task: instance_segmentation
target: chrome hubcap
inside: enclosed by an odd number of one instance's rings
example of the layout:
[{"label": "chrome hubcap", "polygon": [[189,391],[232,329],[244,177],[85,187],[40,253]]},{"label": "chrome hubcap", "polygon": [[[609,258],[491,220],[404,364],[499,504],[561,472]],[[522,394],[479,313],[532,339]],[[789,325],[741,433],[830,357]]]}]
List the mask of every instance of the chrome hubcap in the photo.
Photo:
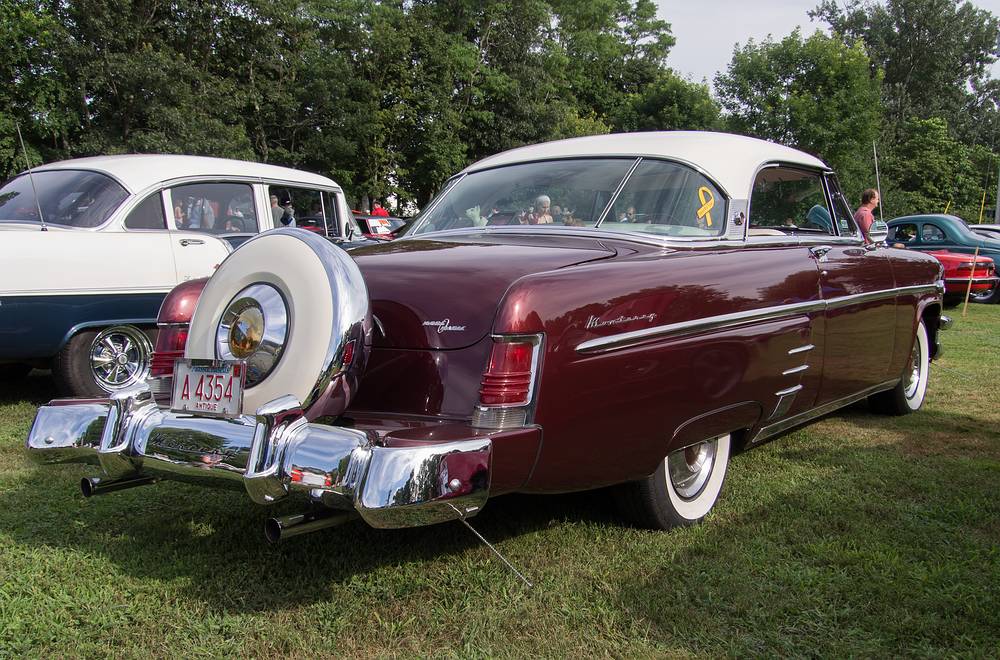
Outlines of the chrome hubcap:
[{"label": "chrome hubcap", "polygon": [[713,470],[717,451],[718,438],[676,451],[669,455],[667,461],[667,472],[672,486],[677,495],[683,499],[692,499],[698,496],[704,488]]},{"label": "chrome hubcap", "polygon": [[120,326],[107,329],[98,334],[92,345],[89,358],[90,367],[96,383],[104,390],[108,392],[119,390],[144,380],[149,371],[152,348],[147,336],[140,329],[129,326]]},{"label": "chrome hubcap", "polygon": [[915,394],[918,388],[921,374],[922,360],[922,353],[919,339],[915,339],[910,358],[910,368],[906,370],[905,375],[904,391],[907,398],[912,398]]}]

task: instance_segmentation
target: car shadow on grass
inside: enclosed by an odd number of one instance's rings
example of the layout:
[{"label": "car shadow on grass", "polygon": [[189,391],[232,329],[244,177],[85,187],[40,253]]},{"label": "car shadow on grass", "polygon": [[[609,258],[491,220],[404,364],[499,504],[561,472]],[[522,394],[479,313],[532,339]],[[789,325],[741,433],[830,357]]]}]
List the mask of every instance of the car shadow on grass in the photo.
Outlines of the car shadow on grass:
[{"label": "car shadow on grass", "polygon": [[27,377],[7,380],[0,380],[0,406],[22,403],[28,403],[36,405],[41,405],[60,396],[49,371],[34,369]]},{"label": "car shadow on grass", "polygon": [[[269,508],[255,506],[241,491],[219,491],[169,481],[84,500],[77,490],[81,476],[98,474],[98,468],[74,466],[29,467],[4,489],[0,528],[16,543],[39,549],[63,548],[81,557],[111,564],[107,572],[178,583],[180,590],[222,612],[250,612],[275,610],[327,600],[344,585],[384,568],[420,562],[451,562],[479,549],[482,561],[495,562],[499,574],[505,570],[459,522],[414,529],[376,530],[359,521],[297,537],[276,546],[267,545],[262,533],[265,518],[299,512],[303,507],[287,501]],[[822,448],[787,437],[733,461],[734,480],[773,456],[822,475],[758,498],[759,485],[751,479],[737,486],[754,503],[734,509],[723,500],[722,513],[697,530],[682,530],[677,537],[632,529],[618,516],[607,490],[560,496],[507,496],[494,499],[471,524],[504,552],[504,541],[519,540],[565,522],[611,529],[611,538],[647,535],[654,547],[687,539],[660,574],[624,584],[617,604],[668,631],[674,607],[665,601],[676,579],[698,599],[697,588],[678,567],[698,568],[713,573],[743,570],[767,572],[774,561],[785,562],[797,539],[837,534],[849,539],[870,537],[868,526],[892,513],[879,510],[879,502],[920,499],[927,466],[914,468],[903,452],[887,461],[879,450],[839,450],[835,441],[821,441]],[[889,419],[868,413],[862,406],[828,418],[858,428],[907,428],[912,418]],[[961,428],[973,422],[964,416],[936,413],[935,428]],[[857,506],[860,491],[867,523],[843,513]],[[708,586],[745,588],[742,578],[732,585],[713,575]],[[968,472],[958,474],[955,484],[973,488],[976,481]],[[33,396],[47,399],[53,391],[36,382]],[[783,590],[794,576],[780,575],[772,586]],[[897,544],[905,553],[913,544],[904,535]],[[768,599],[756,586],[747,597]],[[878,492],[886,483],[894,485],[894,495]],[[996,475],[984,482],[1000,488]],[[775,540],[772,525],[782,530]]]},{"label": "car shadow on grass", "polygon": [[[83,557],[97,557],[110,564],[109,574],[123,573],[141,579],[180,580],[182,590],[222,612],[247,612],[282,609],[329,599],[339,586],[384,567],[443,560],[478,551],[476,562],[496,562],[476,537],[458,521],[427,527],[392,530],[376,530],[357,520],[269,545],[262,531],[268,517],[302,512],[304,505],[285,501],[270,507],[256,506],[242,492],[214,490],[171,481],[84,499],[78,486],[81,476],[98,474],[98,468],[75,465],[32,468],[29,476],[3,494],[0,527],[16,543],[37,548],[64,548]],[[554,496],[509,495],[491,500],[481,514],[469,520],[479,533],[503,551],[503,542],[567,521],[603,525],[620,524],[608,493],[594,492]],[[506,571],[497,561],[495,570],[502,575]]]}]

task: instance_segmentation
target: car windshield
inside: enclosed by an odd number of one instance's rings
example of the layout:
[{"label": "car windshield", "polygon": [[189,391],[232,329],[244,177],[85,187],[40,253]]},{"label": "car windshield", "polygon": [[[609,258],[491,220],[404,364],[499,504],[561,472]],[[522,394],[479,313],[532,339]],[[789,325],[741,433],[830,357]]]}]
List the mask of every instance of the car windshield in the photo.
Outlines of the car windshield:
[{"label": "car windshield", "polygon": [[[22,174],[8,181],[0,190],[0,222],[29,223],[40,223],[39,208],[45,223],[77,228],[92,228],[102,225],[128,195],[127,191],[110,177],[96,172],[73,170],[52,170],[33,173],[32,177]],[[37,189],[38,201],[34,194]]]},{"label": "car windshield", "polygon": [[646,159],[638,163],[630,158],[560,160],[519,164],[470,173],[448,186],[428,212],[417,221],[408,236],[449,229],[511,225],[584,227],[675,236],[706,237],[720,235],[724,229],[725,198],[712,182],[691,168],[674,162]]}]

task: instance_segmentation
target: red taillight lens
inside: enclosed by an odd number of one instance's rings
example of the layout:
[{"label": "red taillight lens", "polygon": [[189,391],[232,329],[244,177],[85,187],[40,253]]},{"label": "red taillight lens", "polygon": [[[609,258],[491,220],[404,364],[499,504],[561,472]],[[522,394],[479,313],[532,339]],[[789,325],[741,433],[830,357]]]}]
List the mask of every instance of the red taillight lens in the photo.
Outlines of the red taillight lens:
[{"label": "red taillight lens", "polygon": [[496,342],[493,346],[487,369],[483,376],[480,391],[480,403],[485,406],[496,405],[510,405],[525,404],[529,402],[532,377],[532,368],[535,346],[532,342],[518,342]]},{"label": "red taillight lens", "polygon": [[188,325],[160,325],[154,352],[151,361],[150,375],[154,377],[173,376],[174,361],[183,356],[188,335]]}]

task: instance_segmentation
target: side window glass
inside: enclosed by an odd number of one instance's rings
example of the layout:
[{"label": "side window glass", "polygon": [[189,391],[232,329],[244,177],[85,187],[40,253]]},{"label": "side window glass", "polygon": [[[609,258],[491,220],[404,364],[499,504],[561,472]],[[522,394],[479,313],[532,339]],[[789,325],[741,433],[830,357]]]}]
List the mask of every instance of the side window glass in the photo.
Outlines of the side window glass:
[{"label": "side window glass", "polygon": [[918,230],[916,224],[902,224],[889,228],[889,233],[887,240],[906,244],[910,244],[916,242]]},{"label": "side window glass", "polygon": [[819,174],[788,168],[774,167],[762,170],[756,177],[751,195],[749,236],[782,234],[821,235],[834,235],[832,215],[827,207],[822,180]]},{"label": "side window glass", "polygon": [[131,211],[125,220],[124,226],[130,230],[161,230],[166,229],[166,220],[161,195],[159,191],[148,196],[136,207]]},{"label": "side window glass", "polygon": [[842,236],[853,236],[859,233],[856,223],[850,210],[850,206],[843,194],[835,177],[827,176],[827,182],[833,206],[833,213],[837,226],[838,233]]},{"label": "side window glass", "polygon": [[254,205],[251,185],[239,183],[198,183],[178,186],[170,189],[175,224],[178,229],[215,234],[254,233],[259,229]]},{"label": "side window glass", "polygon": [[[337,196],[334,192],[324,191],[322,194],[324,214],[328,230],[330,236],[340,236],[342,233],[340,228],[341,224],[339,220],[340,213]],[[353,221],[353,216],[349,216],[348,222]]]},{"label": "side window glass", "polygon": [[[671,236],[720,236],[725,228],[726,199],[711,181],[693,169],[676,163],[645,159],[632,173],[610,211],[601,224],[602,228],[629,231],[636,231]],[[571,208],[553,210],[557,214],[561,214],[563,224],[571,224],[565,216]]]},{"label": "side window glass", "polygon": [[923,224],[921,237],[923,242],[927,243],[932,242],[944,242],[946,238],[945,233],[938,226],[928,223]]},{"label": "side window glass", "polygon": [[289,226],[306,229],[324,235],[328,235],[328,218],[331,210],[324,207],[323,191],[311,189],[277,185],[268,185],[269,203],[272,215],[271,226],[276,228]]}]

